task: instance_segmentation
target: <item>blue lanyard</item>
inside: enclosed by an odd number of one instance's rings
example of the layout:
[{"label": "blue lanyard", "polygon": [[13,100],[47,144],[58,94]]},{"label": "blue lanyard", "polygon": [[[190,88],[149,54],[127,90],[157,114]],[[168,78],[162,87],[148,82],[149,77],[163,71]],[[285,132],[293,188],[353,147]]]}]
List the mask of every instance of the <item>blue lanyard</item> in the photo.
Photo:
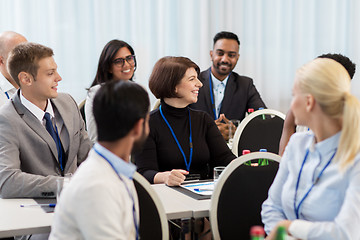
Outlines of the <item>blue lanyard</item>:
[{"label": "blue lanyard", "polygon": [[10,98],[7,92],[5,92],[6,97],[9,99],[10,99]]},{"label": "blue lanyard", "polygon": [[[136,240],[140,239],[139,238],[139,227],[137,223],[136,217],[135,202],[133,196],[130,191],[126,184],[123,180],[121,176],[118,174],[117,174],[120,180],[123,182],[126,189],[133,203],[133,209],[132,207],[133,213],[133,219],[136,232]],[[106,157],[97,150],[94,148],[93,148],[95,152],[107,161],[116,173],[117,173],[114,166],[113,165]]]},{"label": "blue lanyard", "polygon": [[[214,116],[214,118],[215,120],[219,118],[218,117],[216,114],[216,109],[213,93],[212,80],[211,75],[211,71],[210,69],[209,78],[209,85],[210,93],[211,103],[212,109]],[[228,77],[229,78],[231,73],[231,71]],[[220,112],[219,113],[220,115]]]},{"label": "blue lanyard", "polygon": [[214,100],[213,91],[212,83],[211,72],[209,74],[209,86],[210,92],[211,104],[214,116],[215,121],[218,117],[216,114],[215,104]]},{"label": "blue lanyard", "polygon": [[316,179],[312,185],[301,200],[300,201],[297,207],[296,205],[297,193],[301,176],[302,171],[306,161],[309,153],[309,148],[306,153],[300,170],[297,181],[296,186],[294,200],[294,209],[296,217],[296,219],[299,219],[299,213],[300,207],[305,199],[306,199],[316,183],[317,183],[325,170],[330,164],[336,153],[336,150],[327,163],[321,171]]},{"label": "blue lanyard", "polygon": [[174,132],[169,123],[165,117],[162,111],[162,107],[160,104],[159,110],[162,117],[170,130],[173,137],[184,159],[187,171],[189,171],[192,160],[193,152],[192,134],[191,119],[190,112],[188,109],[189,117],[190,134],[189,139],[190,151],[190,155],[189,162],[187,162],[187,159],[183,150]]}]

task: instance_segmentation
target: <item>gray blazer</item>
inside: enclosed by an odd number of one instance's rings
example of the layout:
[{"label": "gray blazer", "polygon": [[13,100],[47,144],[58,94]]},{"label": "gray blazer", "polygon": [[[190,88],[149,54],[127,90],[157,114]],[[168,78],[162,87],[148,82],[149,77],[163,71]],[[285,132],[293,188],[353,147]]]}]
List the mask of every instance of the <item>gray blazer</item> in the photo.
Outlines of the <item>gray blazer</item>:
[{"label": "gray blazer", "polygon": [[[22,105],[19,95],[20,91],[17,91],[13,98],[0,108],[0,198],[28,197],[54,197],[56,194],[56,180],[61,174],[56,145],[51,136],[40,122],[27,108]],[[56,119],[62,118],[64,123],[62,129],[59,129],[60,136],[67,158],[64,173],[74,173],[81,162],[85,160],[86,156],[92,145],[85,130],[85,126],[75,101],[69,94],[59,93],[57,98],[51,100],[54,110]]]}]

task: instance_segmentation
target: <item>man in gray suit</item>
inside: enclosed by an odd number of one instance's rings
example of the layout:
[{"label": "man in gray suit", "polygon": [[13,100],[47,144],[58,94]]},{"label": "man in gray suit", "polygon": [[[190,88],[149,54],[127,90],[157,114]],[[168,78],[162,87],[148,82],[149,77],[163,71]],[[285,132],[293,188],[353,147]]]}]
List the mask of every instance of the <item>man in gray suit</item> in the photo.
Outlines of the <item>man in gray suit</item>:
[{"label": "man in gray suit", "polygon": [[69,94],[57,93],[58,82],[62,80],[57,71],[57,66],[54,60],[52,49],[35,43],[22,43],[14,48],[10,54],[8,61],[8,68],[12,77],[20,87],[13,97],[0,110],[0,198],[25,197],[54,197],[56,193],[56,179],[63,177],[66,173],[73,173],[85,158],[92,145],[85,130],[84,124],[75,101]]}]

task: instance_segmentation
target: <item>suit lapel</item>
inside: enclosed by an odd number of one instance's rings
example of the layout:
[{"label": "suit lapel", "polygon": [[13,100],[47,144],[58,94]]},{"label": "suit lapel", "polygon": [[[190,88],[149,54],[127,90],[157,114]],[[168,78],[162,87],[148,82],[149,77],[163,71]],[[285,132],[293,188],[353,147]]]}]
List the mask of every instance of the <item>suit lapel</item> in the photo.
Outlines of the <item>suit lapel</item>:
[{"label": "suit lapel", "polygon": [[58,156],[56,144],[52,137],[51,136],[47,131],[46,129],[32,113],[23,105],[22,104],[19,97],[20,91],[18,90],[13,98],[11,99],[14,107],[20,116],[29,127],[33,130],[35,134],[39,135],[48,145],[51,150],[52,153],[56,159],[57,160],[58,160]]},{"label": "suit lapel", "polygon": [[235,94],[237,85],[236,84],[236,79],[234,75],[232,74],[230,74],[230,75],[225,88],[224,97],[221,106],[220,113],[225,113],[225,116],[232,103],[231,102],[234,95]]}]

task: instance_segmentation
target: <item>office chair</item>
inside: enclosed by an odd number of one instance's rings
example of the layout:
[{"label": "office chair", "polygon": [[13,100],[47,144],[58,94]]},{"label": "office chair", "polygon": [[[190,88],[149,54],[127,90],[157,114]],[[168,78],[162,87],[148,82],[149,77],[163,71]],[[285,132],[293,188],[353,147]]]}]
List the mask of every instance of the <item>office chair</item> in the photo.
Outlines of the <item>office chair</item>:
[{"label": "office chair", "polygon": [[245,118],[241,122],[235,131],[232,148],[232,152],[237,156],[241,155],[243,150],[249,150],[253,152],[259,151],[259,149],[267,149],[268,152],[276,153],[277,155],[279,148],[279,144],[282,132],[285,116],[284,114],[278,111],[269,109],[265,109],[261,110],[258,110],[250,114]]},{"label": "office chair", "polygon": [[[214,239],[251,239],[249,234],[251,226],[258,225],[263,225],[261,219],[261,208],[262,204],[267,198],[269,189],[276,175],[281,157],[275,154],[267,152],[256,152],[244,155],[237,158],[230,163],[222,173],[216,184],[211,200],[210,209],[210,219],[211,227]],[[269,165],[255,167],[244,165],[243,163],[256,159],[269,159]]]},{"label": "office chair", "polygon": [[161,240],[165,240],[169,239],[169,231],[168,226],[167,219],[164,208],[159,198],[154,190],[145,178],[136,172],[133,177],[135,188],[136,188],[139,202],[140,220],[139,229],[139,233],[140,239],[145,240],[149,239],[150,240],[157,239]]}]

